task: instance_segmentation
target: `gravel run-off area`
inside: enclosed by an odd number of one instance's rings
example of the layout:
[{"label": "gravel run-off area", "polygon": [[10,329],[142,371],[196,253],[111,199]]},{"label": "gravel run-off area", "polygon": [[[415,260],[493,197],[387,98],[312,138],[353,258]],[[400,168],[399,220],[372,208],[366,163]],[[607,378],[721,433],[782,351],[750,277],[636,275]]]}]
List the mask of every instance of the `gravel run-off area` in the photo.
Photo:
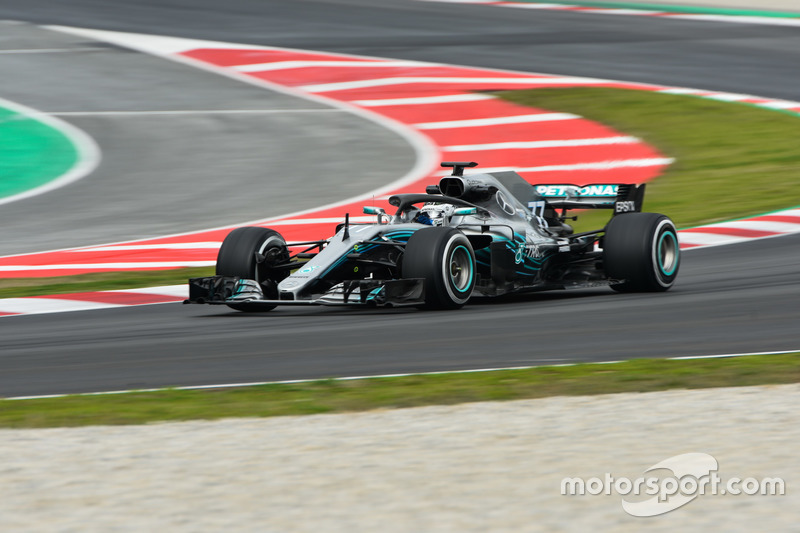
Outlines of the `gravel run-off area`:
[{"label": "gravel run-off area", "polygon": [[[0,430],[0,531],[46,532],[135,531],[398,531],[551,531],[800,531],[800,460],[796,451],[800,436],[800,384],[756,387],[551,398],[522,401],[439,406],[345,414],[164,423],[141,426]],[[623,511],[621,495],[561,495],[561,481],[566,477],[643,477],[646,469],[670,457],[687,453],[706,453],[717,460],[720,479],[780,477],[785,483],[784,496],[704,495],[667,514],[646,518],[630,516]]]}]

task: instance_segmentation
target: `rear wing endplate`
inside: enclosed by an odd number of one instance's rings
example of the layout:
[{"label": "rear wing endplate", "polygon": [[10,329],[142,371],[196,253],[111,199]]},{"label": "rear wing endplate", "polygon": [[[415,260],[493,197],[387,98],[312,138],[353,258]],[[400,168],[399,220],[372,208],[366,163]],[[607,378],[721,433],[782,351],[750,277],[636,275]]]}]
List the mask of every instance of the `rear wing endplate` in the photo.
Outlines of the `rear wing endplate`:
[{"label": "rear wing endplate", "polygon": [[644,184],[637,185],[633,184],[592,184],[584,186],[569,184],[563,185],[533,185],[535,191],[539,196],[543,197],[548,205],[556,209],[614,209],[614,214],[619,214],[631,212],[641,212],[642,208],[645,188]]}]

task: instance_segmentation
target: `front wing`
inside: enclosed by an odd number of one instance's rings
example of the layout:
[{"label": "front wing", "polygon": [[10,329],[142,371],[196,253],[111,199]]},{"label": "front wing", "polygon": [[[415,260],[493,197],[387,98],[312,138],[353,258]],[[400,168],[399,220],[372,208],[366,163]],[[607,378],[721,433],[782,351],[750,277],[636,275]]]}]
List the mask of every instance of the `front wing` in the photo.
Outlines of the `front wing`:
[{"label": "front wing", "polygon": [[269,299],[265,298],[260,284],[254,280],[225,276],[214,276],[189,279],[189,298],[182,303],[186,304],[237,305],[245,306],[250,305],[254,307],[269,305],[364,305],[392,307],[421,305],[425,303],[425,288],[423,279],[372,280],[346,280],[334,286],[326,292],[315,297],[297,300]]}]

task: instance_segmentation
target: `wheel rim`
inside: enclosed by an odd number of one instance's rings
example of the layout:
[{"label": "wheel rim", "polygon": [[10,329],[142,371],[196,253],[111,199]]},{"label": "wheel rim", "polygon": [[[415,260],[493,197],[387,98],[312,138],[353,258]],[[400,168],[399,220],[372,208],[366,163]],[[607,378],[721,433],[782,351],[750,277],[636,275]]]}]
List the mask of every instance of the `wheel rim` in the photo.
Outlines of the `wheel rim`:
[{"label": "wheel rim", "polygon": [[679,248],[676,235],[671,231],[666,231],[659,237],[658,248],[658,258],[659,266],[663,275],[670,276],[675,273],[678,264]]},{"label": "wheel rim", "polygon": [[271,278],[272,268],[281,252],[281,246],[285,246],[285,241],[277,235],[273,235],[264,241],[259,248],[258,254],[266,257],[260,264],[254,256],[253,260],[255,264],[254,273],[255,278],[259,283],[263,283],[267,281]]},{"label": "wheel rim", "polygon": [[468,249],[464,245],[459,245],[451,252],[448,266],[448,270],[453,287],[460,292],[466,292],[471,286],[473,276],[472,261],[471,255]]}]

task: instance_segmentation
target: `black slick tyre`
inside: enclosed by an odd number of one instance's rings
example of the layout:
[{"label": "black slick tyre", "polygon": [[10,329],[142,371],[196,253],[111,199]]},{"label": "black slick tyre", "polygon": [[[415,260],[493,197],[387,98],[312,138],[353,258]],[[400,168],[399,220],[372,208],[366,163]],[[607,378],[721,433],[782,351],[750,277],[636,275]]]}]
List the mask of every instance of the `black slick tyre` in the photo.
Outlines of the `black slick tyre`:
[{"label": "black slick tyre", "polygon": [[[218,253],[216,265],[216,275],[236,277],[258,281],[266,299],[277,299],[277,283],[286,277],[286,272],[272,268],[277,264],[287,261],[289,256],[285,241],[279,233],[271,229],[259,227],[242,227],[234,230],[226,236]],[[242,303],[240,304],[227,304],[231,308],[242,311],[265,311],[273,309],[275,305]]]},{"label": "black slick tyre", "polygon": [[657,292],[669,290],[674,283],[678,273],[680,262],[680,252],[677,231],[673,222],[666,216],[655,213],[629,213],[613,217],[606,227],[603,243],[604,264],[609,279],[621,281],[611,284],[611,288],[619,292]]},{"label": "black slick tyre", "polygon": [[418,230],[409,238],[402,260],[402,278],[421,278],[425,280],[425,308],[434,309],[456,309],[462,307],[469,299],[473,291],[476,279],[475,253],[467,237],[455,228],[443,227],[431,227]]}]

